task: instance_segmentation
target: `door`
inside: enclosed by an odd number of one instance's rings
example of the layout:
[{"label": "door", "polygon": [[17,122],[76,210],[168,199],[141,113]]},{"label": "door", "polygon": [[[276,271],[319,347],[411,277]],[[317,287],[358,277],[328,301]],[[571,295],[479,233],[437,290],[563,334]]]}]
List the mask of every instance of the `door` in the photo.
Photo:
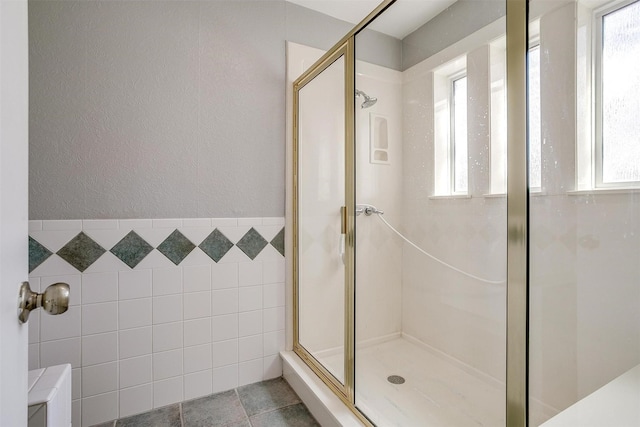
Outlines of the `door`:
[{"label": "door", "polygon": [[353,201],[353,185],[347,173],[352,160],[348,134],[353,131],[347,112],[353,104],[350,74],[350,43],[345,43],[300,77],[294,85],[294,285],[295,290],[294,331],[294,350],[330,385],[345,399],[352,369],[348,361],[351,350],[351,328],[347,314],[352,299],[349,285],[353,283],[350,256],[351,242],[347,211],[352,209]]},{"label": "door", "polygon": [[0,426],[27,426],[27,326],[19,323],[17,315],[17,300],[20,284],[28,278],[27,265],[27,214],[28,120],[28,51],[27,0],[0,0],[0,236]]}]

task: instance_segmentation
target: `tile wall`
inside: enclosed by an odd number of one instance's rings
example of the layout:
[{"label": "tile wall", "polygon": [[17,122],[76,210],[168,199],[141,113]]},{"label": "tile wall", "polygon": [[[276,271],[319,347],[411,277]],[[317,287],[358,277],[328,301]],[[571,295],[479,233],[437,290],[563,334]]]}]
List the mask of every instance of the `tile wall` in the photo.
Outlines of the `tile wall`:
[{"label": "tile wall", "polygon": [[30,221],[30,281],[32,289],[39,291],[60,280],[71,286],[70,309],[60,316],[48,316],[40,310],[32,314],[29,323],[29,369],[71,362],[73,385],[73,424],[86,426],[143,412],[177,402],[280,376],[281,362],[278,353],[284,348],[285,328],[284,218],[225,218],[221,219],[157,219]]}]

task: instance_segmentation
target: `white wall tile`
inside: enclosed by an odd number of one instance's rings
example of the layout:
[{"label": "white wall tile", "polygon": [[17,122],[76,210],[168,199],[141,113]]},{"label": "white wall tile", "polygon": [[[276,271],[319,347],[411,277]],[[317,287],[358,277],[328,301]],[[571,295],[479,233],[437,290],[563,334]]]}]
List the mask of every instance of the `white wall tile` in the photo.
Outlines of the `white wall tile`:
[{"label": "white wall tile", "polygon": [[217,227],[222,234],[223,234],[231,241],[235,244],[250,230],[251,226],[238,226],[232,227],[222,227],[224,226]]},{"label": "white wall tile", "polygon": [[262,286],[253,286],[247,287],[239,288],[239,306],[238,308],[240,312],[262,309],[263,295],[262,290]]},{"label": "white wall tile", "polygon": [[211,265],[207,264],[208,265],[196,265],[183,267],[183,284],[184,292],[188,292],[211,291]]},{"label": "white wall tile", "polygon": [[38,220],[29,220],[28,223],[28,230],[30,234],[33,231],[38,231],[42,230],[42,222],[44,221]]},{"label": "white wall tile", "polygon": [[183,349],[178,349],[165,352],[157,353],[153,353],[153,377],[154,381],[160,380],[181,375],[183,372]]},{"label": "white wall tile", "polygon": [[262,309],[254,311],[239,313],[238,318],[238,333],[240,337],[243,337],[262,333],[262,328],[263,316]]},{"label": "white wall tile", "polygon": [[184,373],[187,374],[212,368],[212,348],[211,344],[202,345],[184,348]]},{"label": "white wall tile", "polygon": [[282,226],[276,225],[259,225],[254,227],[263,238],[268,242],[269,242],[282,230]]},{"label": "white wall tile", "polygon": [[211,285],[213,290],[232,288],[238,287],[239,276],[237,263],[219,263],[211,265]]},{"label": "white wall tile", "polygon": [[72,369],[72,400],[80,399],[82,396],[82,371],[81,367],[76,369]]},{"label": "white wall tile", "polygon": [[162,219],[153,219],[152,221],[154,229],[155,228],[172,228],[174,229],[182,227],[183,223],[182,219],[174,218],[164,218]]},{"label": "white wall tile", "polygon": [[184,301],[184,319],[193,319],[211,316],[211,291],[204,292],[185,293],[183,297]]},{"label": "white wall tile", "polygon": [[238,343],[238,347],[239,361],[242,362],[259,358],[263,358],[263,337],[261,334],[248,337],[243,337],[239,338]]},{"label": "white wall tile", "polygon": [[82,274],[82,304],[116,301],[118,298],[118,272],[107,272],[103,273]]},{"label": "white wall tile", "polygon": [[238,386],[238,364],[234,364],[230,365],[224,366],[212,370],[212,392],[215,393],[230,390]]},{"label": "white wall tile", "polygon": [[40,346],[39,342],[34,344],[28,344],[28,370],[40,369]]},{"label": "white wall tile", "polygon": [[119,358],[121,359],[138,356],[149,354],[152,352],[152,327],[144,327],[142,328],[138,328],[123,330],[119,331],[118,335],[119,349]]},{"label": "white wall tile", "polygon": [[238,342],[237,338],[232,340],[225,341],[219,342],[214,342],[212,345],[212,357],[213,367],[219,367],[227,365],[234,364],[238,363]]},{"label": "white wall tile", "polygon": [[238,289],[226,289],[224,290],[218,290],[212,291],[212,312],[213,316],[218,315],[234,313],[238,312]]},{"label": "white wall tile", "polygon": [[153,324],[165,323],[179,321],[183,320],[183,304],[182,300],[183,298],[182,294],[175,294],[177,295],[172,295],[153,297]]},{"label": "white wall tile", "polygon": [[[149,254],[138,263],[134,269],[137,270],[142,270],[160,268],[173,268],[176,266],[168,258],[156,249],[153,249]],[[150,229],[150,231],[155,233],[160,232],[164,230],[170,230],[168,229]],[[149,244],[153,245],[153,243],[145,237],[141,235]]]},{"label": "white wall tile", "polygon": [[268,226],[274,225],[278,225],[283,227],[285,224],[285,218],[283,217],[267,217],[263,218],[263,225]]},{"label": "white wall tile", "polygon": [[210,266],[214,261],[198,247],[196,247],[184,258],[180,265],[183,269],[189,266],[201,266],[206,265]]},{"label": "white wall tile", "polygon": [[263,345],[264,343],[263,352],[264,356],[269,356],[279,354],[279,352],[284,350],[285,344],[285,332],[282,330],[279,331],[269,332],[263,334]]},{"label": "white wall tile", "polygon": [[114,272],[124,270],[128,270],[131,268],[110,252],[106,252],[87,268],[84,272],[86,274],[91,273]]},{"label": "white wall tile", "polygon": [[89,426],[117,419],[118,417],[118,392],[112,392],[82,399],[82,426]]},{"label": "white wall tile", "polygon": [[183,347],[183,322],[174,322],[170,323],[155,325],[153,327],[153,352],[160,352],[169,350],[178,349]]},{"label": "white wall tile", "polygon": [[82,334],[85,335],[115,331],[118,329],[118,307],[116,302],[107,302],[109,303],[89,304],[82,304]]},{"label": "white wall tile", "polygon": [[120,360],[119,365],[119,374],[120,388],[125,388],[135,386],[152,382],[152,355],[146,355],[144,356]]},{"label": "white wall tile", "polygon": [[[114,230],[119,228],[118,220],[82,220],[82,230]],[[109,247],[105,249],[110,249]]]},{"label": "white wall tile", "polygon": [[153,408],[153,384],[149,383],[144,385],[120,390],[119,397],[119,416],[122,418],[149,411]]},{"label": "white wall tile", "polygon": [[266,380],[276,378],[282,376],[283,371],[282,364],[282,358],[278,355],[272,355],[274,356],[263,357],[263,379]]},{"label": "white wall tile", "polygon": [[272,284],[267,284],[263,286],[263,308],[270,308],[284,306],[285,304],[285,283],[274,283]]},{"label": "white wall tile", "polygon": [[78,232],[82,230],[82,220],[42,220],[42,229],[45,230],[57,231],[66,230],[73,230]]},{"label": "white wall tile", "polygon": [[285,329],[285,312],[284,307],[276,307],[276,308],[263,309],[263,331],[266,332],[276,331]]},{"label": "white wall tile", "polygon": [[207,370],[184,375],[184,399],[188,400],[209,395],[212,394],[212,369]]},{"label": "white wall tile", "polygon": [[261,262],[257,261],[253,261],[251,262],[243,262],[238,264],[239,270],[239,286],[248,286],[261,285],[263,282],[263,266]]},{"label": "white wall tile", "polygon": [[70,288],[69,305],[72,306],[80,305],[82,301],[82,297],[81,274],[69,274],[67,275],[44,276],[40,278],[39,292],[43,292],[49,285],[60,282],[68,284]]},{"label": "white wall tile", "polygon": [[263,261],[263,283],[267,284],[274,283],[285,283],[285,262],[282,256],[281,259],[277,261]]},{"label": "white wall tile", "polygon": [[[30,277],[60,276],[61,275],[73,275],[78,273],[78,270],[76,269],[58,255],[54,253],[35,269],[29,273]],[[50,246],[45,245],[49,250],[54,251]]]},{"label": "white wall tile", "polygon": [[85,228],[84,232],[92,239],[101,246],[108,251],[111,249],[125,237],[128,232],[129,231],[117,229],[96,229],[86,230]]},{"label": "white wall tile", "polygon": [[181,376],[176,377],[161,381],[153,382],[154,408],[157,408],[179,402],[183,400],[183,377]]},{"label": "white wall tile", "polygon": [[240,363],[238,369],[238,386],[240,386],[257,382],[262,381],[264,369],[263,364],[263,358],[253,360],[249,361]]},{"label": "white wall tile", "polygon": [[190,241],[197,246],[201,244],[209,235],[213,230],[212,228],[207,226],[201,227],[196,226],[194,227],[183,227],[178,230]]},{"label": "white wall tile", "polygon": [[152,219],[120,219],[119,222],[119,228],[122,230],[129,230],[127,231],[142,229],[152,228]]},{"label": "white wall tile", "polygon": [[237,313],[227,315],[215,316],[212,319],[212,330],[213,334],[212,337],[214,342],[223,341],[235,338],[237,338],[239,333],[239,322]]},{"label": "white wall tile", "polygon": [[38,310],[36,311],[31,311],[29,318],[29,322],[27,323],[28,331],[28,340],[29,344],[40,343],[40,318],[42,311]]},{"label": "white wall tile", "polygon": [[233,227],[237,226],[237,218],[212,218],[211,221],[211,225],[216,228],[221,227]]},{"label": "white wall tile", "polygon": [[123,271],[119,272],[119,281],[118,288],[120,300],[148,297],[152,297],[152,270],[131,270],[129,271]]},{"label": "white wall tile", "polygon": [[[230,263],[234,263],[247,262],[251,260],[245,253],[236,246],[234,246],[227,252],[219,262],[219,264]],[[234,240],[230,238],[230,240]]]},{"label": "white wall tile", "polygon": [[142,298],[140,299],[119,301],[119,329],[125,329],[152,325],[152,298]]},{"label": "white wall tile", "polygon": [[192,227],[207,228],[211,228],[211,219],[209,218],[187,218],[183,219],[183,227]]},{"label": "white wall tile", "polygon": [[208,343],[212,342],[211,318],[201,318],[203,319],[188,320],[184,322],[184,346],[190,346]]},{"label": "white wall tile", "polygon": [[81,414],[81,403],[82,403],[80,399],[76,400],[72,400],[72,426],[81,426],[82,419]]},{"label": "white wall tile", "polygon": [[117,332],[112,332],[110,333],[86,336],[82,337],[82,366],[84,367],[92,365],[116,361],[117,359]]},{"label": "white wall tile", "polygon": [[40,367],[46,367],[58,365],[66,363],[70,363],[73,368],[79,368],[81,365],[81,337],[69,339],[58,340],[40,343]]},{"label": "white wall tile", "polygon": [[183,289],[182,282],[182,267],[172,267],[174,268],[160,269],[153,269],[153,294],[154,296],[175,294],[182,293]]},{"label": "white wall tile", "polygon": [[238,218],[237,223],[238,226],[251,226],[262,225],[262,218],[260,217],[255,217],[251,218]]},{"label": "white wall tile", "polygon": [[81,336],[81,309],[79,306],[69,307],[66,313],[54,316],[46,315],[40,317],[40,332],[42,341],[56,340]]},{"label": "white wall tile", "polygon": [[82,368],[82,396],[87,397],[108,392],[115,391],[118,389],[118,366],[117,362],[113,362],[104,364],[85,367]]}]

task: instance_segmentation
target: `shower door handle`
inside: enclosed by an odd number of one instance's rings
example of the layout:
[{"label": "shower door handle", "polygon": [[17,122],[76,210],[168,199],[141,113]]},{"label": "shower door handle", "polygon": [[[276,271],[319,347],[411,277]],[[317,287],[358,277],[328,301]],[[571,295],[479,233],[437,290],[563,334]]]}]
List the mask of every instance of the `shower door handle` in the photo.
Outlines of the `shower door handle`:
[{"label": "shower door handle", "polygon": [[346,265],[346,242],[347,220],[347,207],[343,205],[340,209],[341,219],[341,231],[339,245],[339,254],[342,261],[343,265]]}]

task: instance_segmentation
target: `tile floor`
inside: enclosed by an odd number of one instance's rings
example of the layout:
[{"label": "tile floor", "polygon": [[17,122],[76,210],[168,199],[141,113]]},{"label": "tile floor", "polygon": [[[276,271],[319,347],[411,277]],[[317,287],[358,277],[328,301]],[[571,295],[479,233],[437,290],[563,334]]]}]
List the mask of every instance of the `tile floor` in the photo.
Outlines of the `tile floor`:
[{"label": "tile floor", "polygon": [[95,427],[281,427],[297,427],[320,426],[285,380],[281,378],[275,379],[240,387],[236,389],[168,406],[141,414],[101,424]]}]

